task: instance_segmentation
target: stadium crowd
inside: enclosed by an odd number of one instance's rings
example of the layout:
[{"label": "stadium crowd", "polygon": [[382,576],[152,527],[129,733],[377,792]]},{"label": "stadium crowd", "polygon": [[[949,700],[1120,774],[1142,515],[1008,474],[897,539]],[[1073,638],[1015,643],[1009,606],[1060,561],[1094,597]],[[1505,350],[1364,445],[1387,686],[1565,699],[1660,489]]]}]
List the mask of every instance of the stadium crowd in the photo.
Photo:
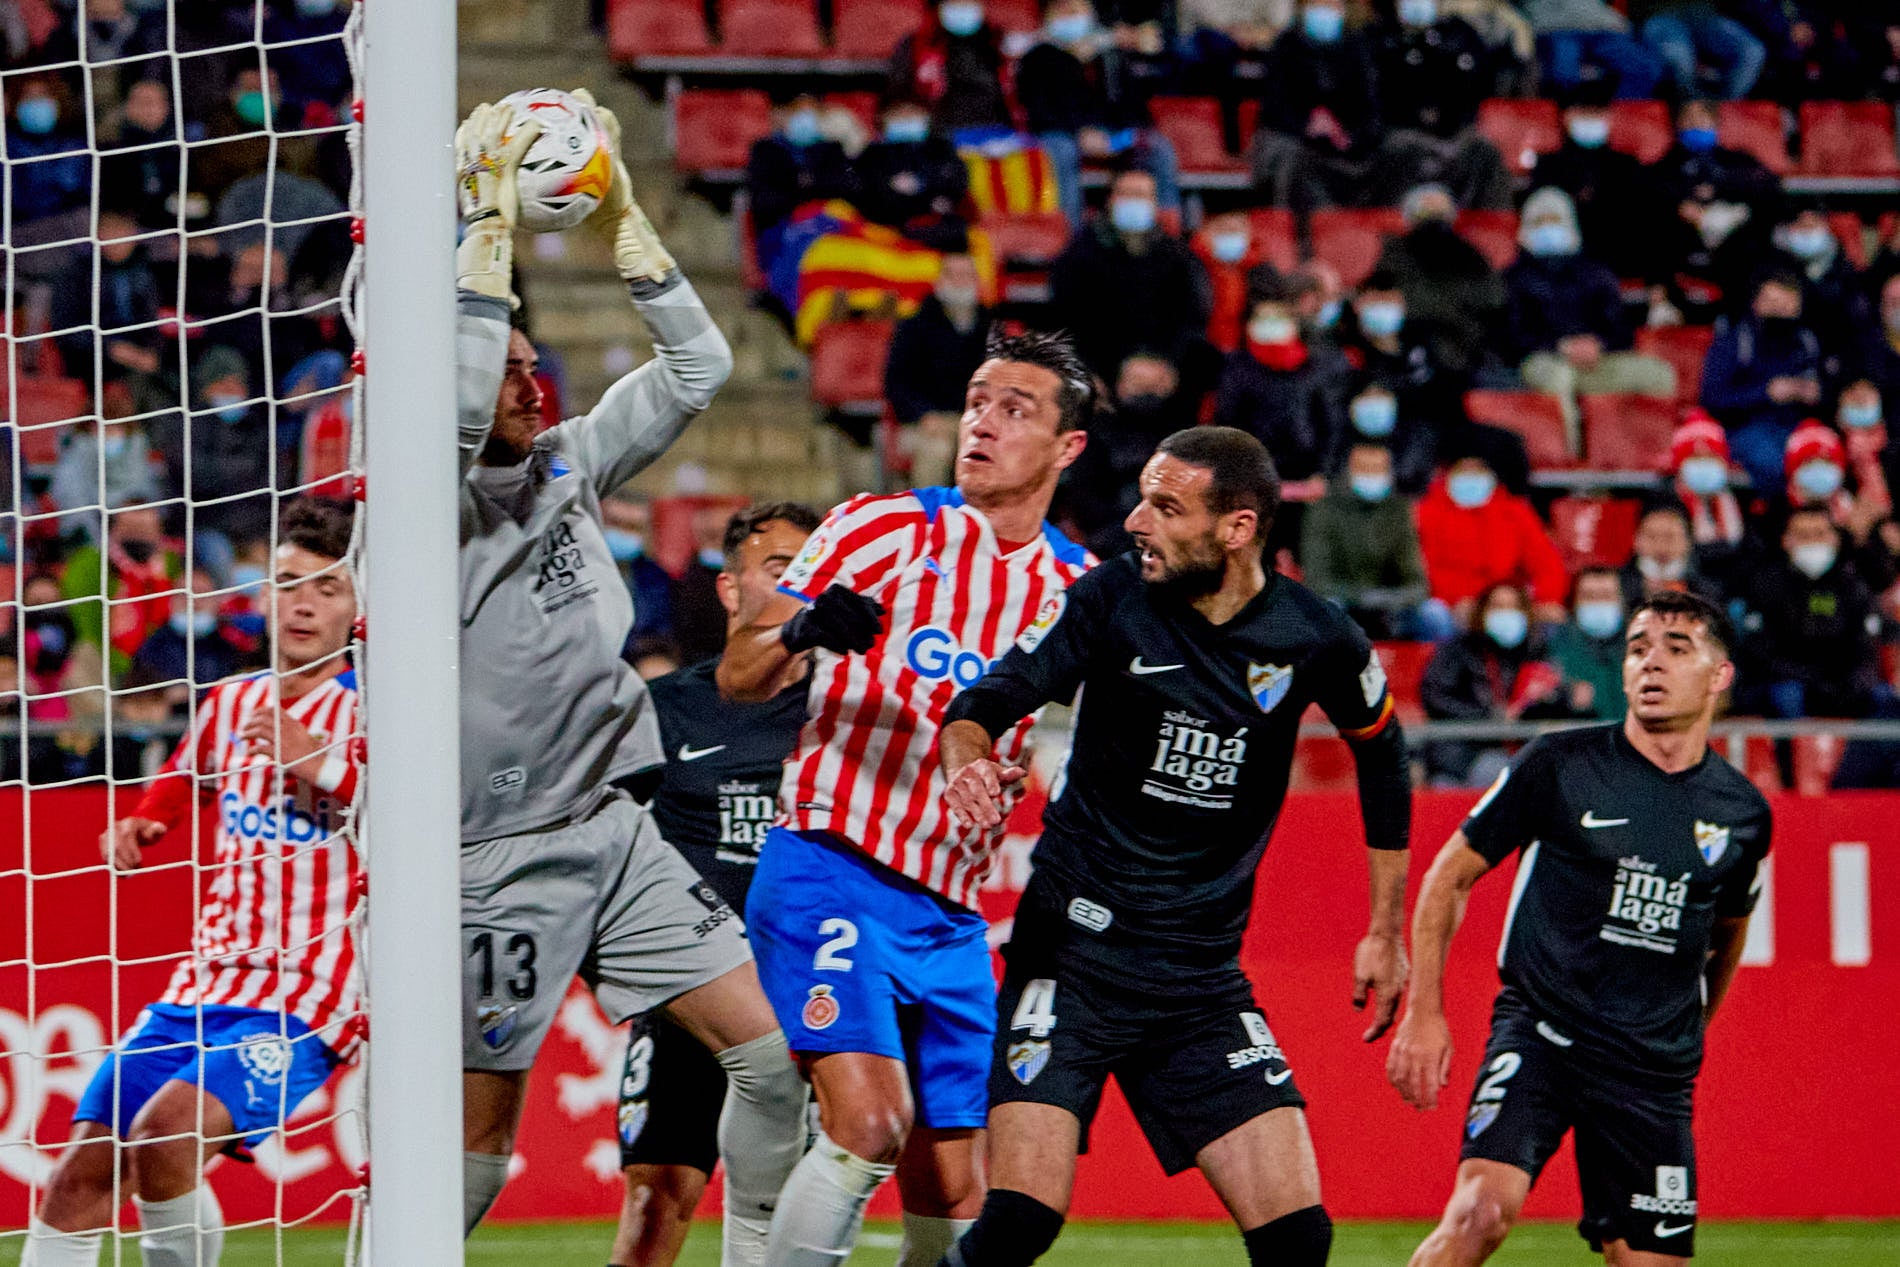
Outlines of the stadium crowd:
[{"label": "stadium crowd", "polygon": [[[1900,223],[1877,194],[1793,194],[1754,154],[1722,143],[1717,102],[1747,98],[1787,116],[1803,101],[1900,100],[1900,26],[1874,6],[1831,0],[1181,0],[1051,0],[1033,30],[1002,26],[979,0],[946,0],[893,48],[874,120],[830,102],[824,76],[780,76],[771,134],[751,147],[745,223],[768,305],[802,328],[800,262],[839,225],[872,226],[915,267],[878,315],[896,316],[881,396],[895,464],[917,484],[948,481],[963,388],[995,320],[1070,330],[1112,402],[1063,488],[1057,518],[1101,555],[1123,550],[1136,475],[1160,438],[1197,419],[1241,427],[1266,442],[1290,487],[1273,540],[1280,566],[1352,611],[1372,636],[1437,644],[1418,696],[1431,717],[1619,716],[1615,632],[1633,601],[1658,588],[1689,588],[1721,601],[1746,631],[1735,709],[1771,717],[1896,715],[1886,662],[1900,615],[1900,532],[1889,491],[1900,461]],[[22,422],[75,421],[18,431],[20,528],[5,524],[6,625],[21,622],[29,716],[52,727],[102,710],[104,693],[189,676],[201,684],[258,662],[270,489],[337,490],[347,458],[352,345],[338,299],[351,247],[343,127],[350,89],[340,43],[345,0],[273,0],[262,8],[268,56],[229,50],[253,36],[253,0],[175,6],[177,63],[168,58],[165,7],[139,0],[92,0],[78,25],[69,0],[33,0],[0,15],[15,274],[7,360]],[[650,506],[628,491],[605,505],[610,543],[637,604],[626,656],[651,673],[700,659],[721,642],[717,516],[694,525],[699,556],[677,577],[653,561]],[[1067,227],[1039,291],[1008,286],[1012,264],[979,227],[980,177],[1024,154],[1047,179],[1039,198]],[[1247,188],[1222,199],[1183,193],[1180,161],[1148,103],[1181,92],[1215,99],[1229,150],[1249,131]],[[1306,233],[1270,234],[1332,207],[1393,208],[1391,231],[1363,275],[1345,279]],[[1477,126],[1483,102],[1499,97],[1553,97],[1562,107],[1563,141],[1524,170]],[[1667,100],[1674,134],[1649,162],[1610,143],[1614,103]],[[106,754],[81,726],[31,742],[34,781],[98,772]],[[1667,421],[1637,464],[1595,461],[1598,418],[1624,408]],[[186,702],[177,689],[118,697],[124,762]],[[1429,746],[1427,777],[1451,784],[1487,780],[1502,753],[1481,744]],[[560,416],[558,360],[545,348],[547,414]]]}]

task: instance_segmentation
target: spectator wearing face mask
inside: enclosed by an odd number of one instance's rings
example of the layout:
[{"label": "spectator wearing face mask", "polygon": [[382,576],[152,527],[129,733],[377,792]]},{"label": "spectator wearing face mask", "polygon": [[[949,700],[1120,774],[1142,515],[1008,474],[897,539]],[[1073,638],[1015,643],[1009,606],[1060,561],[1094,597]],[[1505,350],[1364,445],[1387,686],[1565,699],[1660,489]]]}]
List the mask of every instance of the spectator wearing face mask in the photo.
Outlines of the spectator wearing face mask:
[{"label": "spectator wearing face mask", "polygon": [[[55,218],[82,210],[89,201],[92,165],[87,153],[84,117],[63,79],[48,72],[9,78],[7,89],[6,154],[11,180],[10,203],[14,229],[27,228],[32,241],[69,237]],[[35,222],[45,222],[41,228],[31,228]]]},{"label": "spectator wearing face mask", "polygon": [[1780,254],[1775,266],[1801,278],[1803,321],[1820,342],[1822,382],[1831,395],[1859,372],[1859,358],[1866,331],[1875,319],[1865,293],[1865,277],[1847,258],[1823,211],[1810,207],[1793,214],[1774,229],[1773,242]]},{"label": "spectator wearing face mask", "polygon": [[1721,587],[1703,570],[1690,534],[1689,519],[1683,507],[1673,501],[1648,504],[1638,521],[1632,547],[1632,557],[1619,571],[1626,607],[1632,607],[1648,594],[1663,590],[1691,591],[1720,606],[1725,602]]},{"label": "spectator wearing face mask", "polygon": [[[1560,672],[1548,659],[1544,638],[1523,589],[1509,582],[1492,583],[1473,599],[1473,619],[1469,629],[1438,646],[1421,680],[1420,695],[1427,716],[1435,720],[1492,721],[1545,719],[1572,715]],[[1435,740],[1423,745],[1428,782],[1434,787],[1483,787],[1492,783],[1509,762],[1509,749],[1495,741]]]},{"label": "spectator wearing face mask", "polygon": [[1161,440],[1196,421],[1179,388],[1179,374],[1171,361],[1156,352],[1138,351],[1123,362],[1116,376],[1114,409],[1100,412],[1090,424],[1088,445],[1079,459],[1064,473],[1059,498],[1080,532],[1082,541],[1099,557],[1107,558],[1130,549],[1133,543],[1122,524],[1140,499],[1139,474]]},{"label": "spectator wearing face mask", "polygon": [[1429,596],[1422,553],[1410,501],[1395,489],[1393,455],[1383,445],[1363,440],[1350,446],[1343,470],[1330,481],[1326,492],[1303,516],[1299,553],[1306,586],[1347,610],[1372,639],[1399,638],[1440,641],[1456,630],[1448,607]]},{"label": "spectator wearing face mask", "polygon": [[102,530],[105,509],[119,504],[156,502],[161,495],[159,475],[143,428],[133,422],[107,423],[85,422],[66,434],[48,490],[57,508],[77,512],[60,519],[61,533],[76,532],[86,541],[97,541]]},{"label": "spectator wearing face mask", "polygon": [[1802,322],[1801,282],[1796,275],[1782,272],[1768,274],[1758,285],[1750,312],[1746,316],[1719,320],[1703,370],[1700,401],[1727,427],[1731,452],[1760,492],[1768,493],[1782,485],[1784,449],[1794,429],[1822,398],[1821,357],[1818,338]]},{"label": "spectator wearing face mask", "polygon": [[1764,44],[1740,22],[1722,12],[1716,0],[1631,0],[1627,12],[1644,40],[1667,64],[1677,96],[1687,98],[1699,94],[1699,67],[1706,63],[1720,75],[1720,97],[1737,100],[1748,96],[1765,67],[1767,56]]},{"label": "spectator wearing face mask", "polygon": [[[92,544],[81,545],[70,553],[59,583],[62,598],[75,601],[68,608],[77,638],[109,656],[114,675],[122,673],[145,638],[167,620],[170,601],[164,596],[173,586],[172,577],[182,563],[166,549],[159,511],[148,505],[131,504],[114,509],[109,515],[105,548]],[[101,598],[111,600],[110,614]]]},{"label": "spectator wearing face mask", "polygon": [[1158,209],[1171,212],[1180,210],[1177,160],[1166,138],[1149,126],[1148,106],[1129,73],[1129,59],[1098,21],[1091,0],[1046,0],[1041,37],[1019,62],[1016,85],[1028,128],[1049,156],[1056,174],[1060,204],[1071,225],[1080,226],[1083,216],[1082,161],[1118,159],[1152,176]]},{"label": "spectator wearing face mask", "polygon": [[1686,513],[1693,552],[1704,570],[1726,590],[1746,558],[1752,557],[1757,549],[1738,497],[1732,492],[1727,437],[1721,426],[1700,409],[1690,409],[1671,438],[1670,469],[1673,474],[1672,488]]},{"label": "spectator wearing face mask", "polygon": [[914,99],[896,99],[885,104],[881,137],[864,148],[856,158],[856,204],[870,220],[902,230],[907,237],[939,250],[966,249],[967,230],[958,212],[969,185],[967,167],[948,139],[930,132],[930,118],[925,105]]},{"label": "spectator wearing face mask", "polygon": [[1248,216],[1242,211],[1213,214],[1189,242],[1209,281],[1210,301],[1206,335],[1209,342],[1222,353],[1232,352],[1239,344],[1247,313],[1248,278],[1252,270],[1264,263],[1264,256],[1252,238]]},{"label": "spectator wearing face mask", "polygon": [[189,590],[172,595],[168,621],[149,635],[134,654],[131,671],[142,681],[173,684],[176,689],[170,690],[174,715],[184,715],[195,692],[239,671],[244,660],[235,639],[220,617],[221,600],[215,579],[206,570],[193,568],[188,579]]},{"label": "spectator wearing face mask", "polygon": [[109,148],[101,160],[101,203],[126,209],[143,228],[176,226],[182,200],[188,222],[202,218],[211,209],[208,199],[180,198],[182,141],[203,139],[203,127],[191,124],[182,130],[173,110],[169,86],[160,79],[143,79],[129,86],[115,128],[109,131]]},{"label": "spectator wearing face mask", "polygon": [[1573,580],[1569,606],[1570,620],[1552,629],[1549,638],[1550,658],[1565,679],[1569,705],[1577,715],[1606,721],[1622,719],[1626,706],[1621,676],[1626,618],[1620,581],[1616,569],[1604,565],[1581,568]]},{"label": "spectator wearing face mask", "polygon": [[1520,7],[1536,33],[1537,49],[1546,87],[1564,93],[1585,82],[1585,70],[1596,70],[1594,80],[1612,88],[1616,97],[1626,99],[1650,99],[1667,68],[1661,57],[1633,34],[1629,19],[1603,0],[1522,0]]},{"label": "spectator wearing face mask", "polygon": [[628,649],[646,638],[672,638],[673,622],[670,575],[650,556],[648,545],[651,538],[651,509],[645,498],[624,489],[602,500],[603,537],[634,602],[634,623],[625,642]]},{"label": "spectator wearing face mask", "polygon": [[1506,329],[1525,384],[1559,398],[1574,452],[1582,452],[1578,393],[1634,393],[1669,399],[1675,392],[1675,372],[1667,362],[1631,351],[1633,336],[1626,319],[1617,277],[1585,252],[1569,195],[1547,187],[1533,193],[1525,204],[1518,234],[1523,252],[1504,274],[1509,299]]},{"label": "spectator wearing face mask", "polygon": [[1790,437],[1786,456],[1788,505],[1792,508],[1820,507],[1826,510],[1842,535],[1842,547],[1863,581],[1877,594],[1896,580],[1892,558],[1875,531],[1890,515],[1892,509],[1883,474],[1876,464],[1872,464],[1870,485],[1849,489],[1847,448],[1838,432],[1816,420],[1808,419]]},{"label": "spectator wearing face mask", "polygon": [[1157,225],[1158,206],[1154,177],[1143,169],[1130,167],[1119,172],[1111,183],[1107,215],[1084,225],[1054,263],[1050,274],[1052,327],[1069,330],[1086,364],[1105,379],[1113,375],[1128,356],[1138,349],[1161,350],[1180,367],[1185,382],[1205,388],[1209,355],[1203,334],[1210,309],[1206,278],[1188,246]]},{"label": "spectator wearing face mask", "polygon": [[[255,389],[244,356],[229,347],[213,346],[193,350],[190,375],[190,409],[184,419],[172,414],[152,424],[151,435],[165,462],[164,484],[167,497],[183,499],[193,505],[193,532],[201,536],[219,534],[221,551],[228,557],[232,540],[268,535],[271,526],[272,450],[268,412]],[[176,528],[183,535],[182,512]]]},{"label": "spectator wearing face mask", "polygon": [[852,199],[857,189],[856,179],[844,148],[837,142],[823,137],[817,99],[807,93],[795,96],[775,109],[775,131],[753,144],[749,155],[745,182],[760,265],[769,273],[776,259],[786,223],[802,205],[834,199]]},{"label": "spectator wearing face mask", "polygon": [[1328,391],[1338,400],[1346,400],[1352,388],[1355,370],[1341,343],[1341,320],[1344,309],[1344,294],[1338,273],[1331,264],[1316,258],[1303,261],[1288,274],[1294,312],[1311,357],[1326,383]]},{"label": "spectator wearing face mask", "polygon": [[1266,446],[1283,478],[1292,483],[1321,476],[1326,459],[1345,423],[1336,397],[1330,392],[1322,369],[1314,364],[1295,314],[1290,281],[1277,273],[1259,276],[1241,347],[1227,357],[1217,390],[1214,423],[1246,430]]},{"label": "spectator wearing face mask", "polygon": [[1349,399],[1346,409],[1346,425],[1338,430],[1327,464],[1328,476],[1336,478],[1346,471],[1350,454],[1363,444],[1376,445],[1388,451],[1390,471],[1396,490],[1406,498],[1421,496],[1429,485],[1436,470],[1437,438],[1431,425],[1406,411],[1406,399],[1378,380],[1369,380]]},{"label": "spectator wearing face mask", "polygon": [[1336,204],[1360,205],[1385,133],[1373,43],[1361,32],[1347,30],[1344,0],[1302,0],[1296,22],[1279,35],[1263,58],[1258,126],[1250,155],[1255,184],[1270,204],[1303,211]]},{"label": "spectator wearing face mask", "polygon": [[[1654,189],[1676,213],[1663,223],[1644,226],[1656,245],[1650,283],[1664,288],[1678,318],[1705,324],[1726,307],[1732,307],[1761,266],[1782,196],[1779,180],[1749,154],[1719,146],[1716,108],[1707,101],[1689,100],[1678,107],[1676,142],[1650,169]],[[1669,313],[1652,305],[1652,321],[1668,319]]]},{"label": "spectator wearing face mask", "polygon": [[1635,157],[1609,146],[1611,91],[1606,80],[1586,82],[1570,93],[1562,114],[1564,137],[1557,151],[1537,157],[1531,176],[1533,188],[1562,190],[1572,199],[1581,236],[1593,255],[1620,278],[1648,278],[1661,272],[1653,235],[1629,231],[1634,224],[1653,224],[1671,212],[1657,193],[1654,177]]},{"label": "spectator wearing face mask", "polygon": [[1791,507],[1781,537],[1781,557],[1756,570],[1744,592],[1743,644],[1738,657],[1742,671],[1738,706],[1779,718],[1865,716],[1887,689],[1879,679],[1874,639],[1879,623],[1867,585],[1843,556],[1841,534],[1824,506]]},{"label": "spectator wearing face mask", "polygon": [[1546,619],[1561,620],[1568,579],[1561,558],[1529,501],[1500,487],[1496,475],[1481,456],[1465,455],[1451,459],[1442,478],[1433,484],[1418,507],[1418,528],[1432,594],[1450,607],[1467,626],[1479,595],[1492,585],[1509,584],[1526,588]]},{"label": "spectator wearing face mask", "polygon": [[920,487],[952,483],[958,427],[969,377],[982,362],[992,311],[981,305],[977,268],[968,253],[945,254],[934,291],[913,314],[897,323],[887,357],[884,394],[896,420],[904,429],[903,442],[911,458],[913,483]]},{"label": "spectator wearing face mask", "polygon": [[1843,390],[1838,403],[1836,417],[1843,443],[1849,473],[1859,496],[1864,499],[1872,498],[1888,516],[1892,514],[1894,489],[1900,486],[1900,447],[1894,444],[1886,420],[1882,398],[1874,383],[1864,379],[1851,384]]},{"label": "spectator wearing face mask", "polygon": [[886,97],[921,100],[929,107],[933,132],[950,138],[967,129],[1005,134],[1014,130],[1010,104],[1013,67],[1002,51],[1002,31],[987,20],[982,0],[946,0],[928,9],[921,29],[900,39],[893,52],[887,75]]},{"label": "spectator wearing face mask", "polygon": [[1500,153],[1473,127],[1481,102],[1499,93],[1512,68],[1463,18],[1448,14],[1440,0],[1395,0],[1395,21],[1379,23],[1371,32],[1385,126],[1390,130],[1385,142],[1390,161],[1433,170],[1436,178],[1457,190],[1464,205],[1491,208],[1509,207],[1512,184]]},{"label": "spectator wearing face mask", "polygon": [[277,170],[308,174],[316,168],[316,147],[312,138],[295,134],[300,131],[301,108],[285,104],[277,73],[260,71],[254,62],[240,65],[208,121],[208,143],[191,148],[191,189],[204,194],[214,206],[231,184],[275,162]]},{"label": "spectator wearing face mask", "polygon": [[[104,711],[103,676],[97,646],[77,639],[71,607],[62,604],[60,583],[48,575],[29,576],[22,587],[18,629],[1,626],[0,691],[10,695],[19,680],[26,691],[25,716],[30,721],[48,726],[94,718]],[[87,733],[36,734],[27,739],[26,779],[30,783],[47,783],[102,773],[97,762],[98,747]],[[19,778],[18,747],[8,753],[16,763],[8,778]],[[9,698],[4,706],[15,711],[19,704]],[[13,659],[17,644],[20,660]]]},{"label": "spectator wearing face mask", "polygon": [[1402,205],[1407,231],[1386,241],[1375,268],[1391,276],[1405,296],[1406,320],[1416,337],[1429,347],[1436,361],[1455,373],[1472,374],[1484,364],[1494,331],[1503,318],[1507,295],[1502,278],[1483,255],[1456,232],[1453,223],[1457,208],[1448,189],[1429,183],[1409,190]]}]

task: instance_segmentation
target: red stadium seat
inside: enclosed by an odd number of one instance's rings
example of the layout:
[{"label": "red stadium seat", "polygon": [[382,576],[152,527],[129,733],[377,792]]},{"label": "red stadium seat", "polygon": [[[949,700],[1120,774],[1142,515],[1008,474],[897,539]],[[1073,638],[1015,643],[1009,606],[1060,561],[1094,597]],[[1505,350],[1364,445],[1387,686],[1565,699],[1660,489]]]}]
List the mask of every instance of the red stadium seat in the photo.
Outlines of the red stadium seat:
[{"label": "red stadium seat", "polygon": [[1550,100],[1506,98],[1493,98],[1481,103],[1476,122],[1477,130],[1498,149],[1508,169],[1518,176],[1525,176],[1534,168],[1537,155],[1555,151],[1561,145],[1562,131],[1558,106]]},{"label": "red stadium seat", "polygon": [[1283,272],[1293,270],[1300,262],[1297,227],[1291,211],[1279,208],[1257,208],[1249,211],[1250,236],[1255,250],[1261,254],[1267,262]]},{"label": "red stadium seat", "polygon": [[1666,468],[1671,438],[1677,421],[1674,401],[1633,394],[1586,394],[1579,397],[1586,463],[1591,469],[1657,471]]},{"label": "red stadium seat", "polygon": [[1008,33],[1034,33],[1042,26],[1042,16],[1038,0],[985,0],[985,15],[988,22]]},{"label": "red stadium seat", "polygon": [[1750,154],[1776,175],[1785,175],[1793,169],[1793,162],[1788,153],[1786,127],[1781,107],[1773,101],[1724,101],[1718,106],[1718,142],[1721,146]]},{"label": "red stadium seat", "polygon": [[886,360],[895,322],[887,320],[855,319],[824,324],[816,332],[810,362],[812,400],[827,408],[882,409]]},{"label": "red stadium seat", "polygon": [[1237,137],[1238,151],[1243,157],[1249,153],[1252,141],[1257,129],[1261,101],[1256,97],[1248,97],[1239,103],[1237,114]]},{"label": "red stadium seat", "polygon": [[1827,214],[1828,223],[1841,247],[1844,258],[1856,269],[1866,269],[1870,261],[1866,238],[1866,226],[1856,213],[1849,211],[1838,211]]},{"label": "red stadium seat", "polygon": [[1572,573],[1585,566],[1621,567],[1630,557],[1641,504],[1634,499],[1601,497],[1563,496],[1551,503],[1549,518],[1551,538],[1563,557],[1566,570]]},{"label": "red stadium seat", "polygon": [[1314,211],[1308,222],[1313,255],[1327,262],[1339,273],[1342,287],[1355,289],[1374,268],[1387,236],[1402,233],[1405,227],[1403,215],[1395,208],[1355,209],[1330,208]]},{"label": "red stadium seat", "polygon": [[1644,327],[1636,332],[1634,343],[1634,351],[1667,360],[1676,371],[1677,381],[1676,401],[1679,405],[1694,404],[1699,398],[1702,367],[1714,335],[1713,326]]},{"label": "red stadium seat", "polygon": [[814,0],[724,0],[720,7],[721,51],[728,56],[801,58],[823,56],[827,50],[819,31]]},{"label": "red stadium seat", "polygon": [[1517,258],[1519,218],[1513,211],[1467,210],[1459,213],[1455,223],[1457,232],[1480,251],[1496,270],[1504,270]]},{"label": "red stadium seat", "polygon": [[1172,143],[1182,172],[1236,172],[1245,170],[1245,163],[1227,151],[1223,133],[1220,102],[1213,97],[1173,97],[1157,96],[1149,102],[1154,125]]},{"label": "red stadium seat", "polygon": [[[16,425],[22,463],[32,472],[46,471],[57,463],[62,439],[78,421],[92,415],[91,392],[84,382],[72,378],[21,375],[17,381],[17,417],[13,419]],[[0,401],[0,414],[5,412],[4,401]]]},{"label": "red stadium seat", "polygon": [[1386,641],[1375,645],[1386,675],[1396,714],[1402,722],[1408,723],[1424,719],[1425,714],[1421,699],[1422,678],[1437,647],[1432,642]]},{"label": "red stadium seat", "polygon": [[1059,212],[1037,213],[1019,213],[997,212],[982,217],[978,226],[989,236],[993,252],[1001,260],[1014,263],[1046,264],[1054,260],[1067,245],[1070,229],[1066,218]]},{"label": "red stadium seat", "polygon": [[1764,794],[1773,794],[1784,790],[1778,764],[1774,750],[1774,741],[1763,735],[1749,735],[1744,740],[1743,760],[1740,764],[1747,778]]},{"label": "red stadium seat", "polygon": [[901,38],[918,30],[926,17],[922,0],[834,0],[834,52],[840,57],[887,60]]},{"label": "red stadium seat", "polygon": [[1570,447],[1560,404],[1556,397],[1541,392],[1474,390],[1464,394],[1465,408],[1471,421],[1504,428],[1518,434],[1524,442],[1533,469],[1563,469],[1576,467],[1578,462]]},{"label": "red stadium seat", "polygon": [[712,53],[713,48],[700,0],[615,0],[608,13],[608,44],[610,55],[618,61],[629,61],[648,55],[695,55]]},{"label": "red stadium seat", "polygon": [[675,169],[690,174],[714,171],[744,170],[752,145],[772,132],[771,107],[767,94],[758,90],[713,90],[691,89],[680,92],[673,102]]},{"label": "red stadium seat", "polygon": [[1802,102],[1799,111],[1802,139],[1800,170],[1807,175],[1846,177],[1886,177],[1900,175],[1900,157],[1896,157],[1893,107],[1881,102],[1809,102]]},{"label": "red stadium seat", "polygon": [[1801,796],[1827,796],[1832,778],[1842,759],[1845,742],[1839,735],[1799,735],[1792,740],[1794,791]]},{"label": "red stadium seat", "polygon": [[1608,143],[1611,149],[1632,155],[1645,164],[1657,161],[1673,144],[1674,132],[1668,108],[1664,102],[1649,100],[1617,100],[1610,104],[1610,133]]}]

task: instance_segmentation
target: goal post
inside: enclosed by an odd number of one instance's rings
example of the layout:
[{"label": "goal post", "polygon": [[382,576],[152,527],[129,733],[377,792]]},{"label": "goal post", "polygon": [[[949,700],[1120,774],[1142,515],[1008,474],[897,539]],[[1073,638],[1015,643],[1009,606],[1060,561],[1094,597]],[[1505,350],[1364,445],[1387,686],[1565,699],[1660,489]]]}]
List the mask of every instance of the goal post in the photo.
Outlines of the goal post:
[{"label": "goal post", "polygon": [[455,0],[370,0],[364,5],[362,181],[366,422],[365,695],[369,757],[365,830],[370,886],[367,949],[371,1023],[368,1061],[371,1168],[367,1250],[372,1265],[455,1264],[462,1262],[459,890],[459,594],[455,412],[454,253],[457,216],[452,176],[457,52]]}]

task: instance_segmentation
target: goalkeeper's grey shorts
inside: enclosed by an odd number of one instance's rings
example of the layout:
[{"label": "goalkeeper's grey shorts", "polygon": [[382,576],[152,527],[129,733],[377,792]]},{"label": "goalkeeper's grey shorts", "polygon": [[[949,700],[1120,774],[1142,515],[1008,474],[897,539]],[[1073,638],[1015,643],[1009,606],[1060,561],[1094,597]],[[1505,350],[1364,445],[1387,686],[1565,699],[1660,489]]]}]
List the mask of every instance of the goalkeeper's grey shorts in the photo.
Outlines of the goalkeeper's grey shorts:
[{"label": "goalkeeper's grey shorts", "polygon": [[660,834],[649,812],[620,792],[587,818],[560,827],[478,842],[461,850],[464,1068],[499,1072],[529,1069],[577,973],[593,990],[602,1009],[616,1024],[661,1005],[740,966],[752,957],[739,917]]}]

